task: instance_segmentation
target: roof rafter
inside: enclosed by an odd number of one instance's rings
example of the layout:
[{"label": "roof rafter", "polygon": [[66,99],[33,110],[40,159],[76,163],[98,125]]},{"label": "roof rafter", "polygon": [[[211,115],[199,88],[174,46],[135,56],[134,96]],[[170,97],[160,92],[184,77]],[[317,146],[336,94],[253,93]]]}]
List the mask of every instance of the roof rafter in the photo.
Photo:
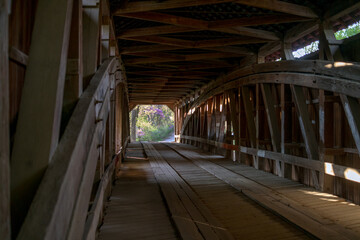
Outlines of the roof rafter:
[{"label": "roof rafter", "polygon": [[242,55],[231,53],[208,53],[200,54],[182,55],[168,54],[160,53],[156,53],[158,54],[153,54],[153,56],[151,57],[152,54],[138,54],[141,56],[148,56],[151,58],[142,58],[130,59],[124,62],[127,63],[143,63],[141,64],[150,63],[172,62],[174,61],[192,61],[206,59],[228,58],[242,56]]},{"label": "roof rafter", "polygon": [[[145,36],[143,37],[137,37],[125,38],[126,40],[130,40],[144,42],[161,44],[166,45],[175,46],[185,48],[204,48],[224,46],[235,45],[247,44],[258,43],[264,43],[269,41],[257,38],[247,37],[240,37],[226,38],[211,40],[192,41],[172,38],[167,37],[153,36]],[[150,48],[152,46],[147,46]]]},{"label": "roof rafter", "polygon": [[[221,29],[235,27],[241,27],[254,26],[274,24],[284,23],[295,22],[309,21],[309,19],[304,17],[291,15],[287,14],[271,14],[273,15],[268,15],[252,17],[247,17],[234,19],[213,21],[207,22],[207,27],[209,30],[214,29]],[[121,33],[118,37],[131,37],[144,36],[175,33],[199,31],[191,27],[182,26],[174,25],[166,25],[164,26],[160,26],[143,28],[139,28],[127,30]]]},{"label": "roof rafter", "polygon": [[113,15],[124,13],[142,12],[147,11],[160,10],[176,8],[188,7],[212,4],[220,3],[233,2],[233,0],[196,0],[198,1],[190,0],[171,0],[160,2],[155,0],[153,1],[143,1],[131,2],[127,4],[123,7],[118,9],[113,12]]},{"label": "roof rafter", "polygon": [[262,8],[279,12],[287,13],[289,14],[311,18],[316,18],[318,17],[313,10],[307,7],[301,5],[284,2],[283,1],[271,0],[256,1],[252,0],[240,0],[236,1],[232,0],[199,0],[195,1],[191,0],[170,0],[161,2],[157,1],[144,1],[132,2],[128,3],[125,7],[118,9],[113,12],[113,15],[117,15],[125,13],[133,13],[149,11],[161,10],[194,6],[214,4],[218,3],[235,2],[241,4],[259,8]]},{"label": "roof rafter", "polygon": [[[279,40],[279,37],[275,33],[267,31],[250,28],[243,27],[225,28],[211,27],[209,22],[195,19],[176,16],[162,13],[154,12],[143,12],[139,13],[130,13],[120,14],[118,15],[123,17],[139,19],[143,20],[152,21],[183,27],[189,27],[190,29],[207,30],[215,31],[240,35],[247,36],[262,38],[269,40]],[[124,36],[119,35],[119,38],[123,38]]]}]

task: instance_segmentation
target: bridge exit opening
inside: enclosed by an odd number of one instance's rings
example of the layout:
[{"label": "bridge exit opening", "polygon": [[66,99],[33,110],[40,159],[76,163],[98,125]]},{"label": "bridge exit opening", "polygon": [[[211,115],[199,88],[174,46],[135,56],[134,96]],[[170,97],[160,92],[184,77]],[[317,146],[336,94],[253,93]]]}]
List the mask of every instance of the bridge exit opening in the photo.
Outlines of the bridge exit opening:
[{"label": "bridge exit opening", "polygon": [[140,141],[144,141],[161,142],[159,141],[174,142],[174,113],[168,106],[164,105],[137,105],[130,113],[130,136],[131,142]]}]

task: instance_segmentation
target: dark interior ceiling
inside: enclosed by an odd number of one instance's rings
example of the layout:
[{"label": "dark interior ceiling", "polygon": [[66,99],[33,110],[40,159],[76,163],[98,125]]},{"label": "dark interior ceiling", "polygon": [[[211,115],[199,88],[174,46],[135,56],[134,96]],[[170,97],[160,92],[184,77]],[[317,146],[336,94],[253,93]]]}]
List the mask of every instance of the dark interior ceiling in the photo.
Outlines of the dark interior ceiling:
[{"label": "dark interior ceiling", "polygon": [[[110,0],[111,8],[117,37],[119,50],[124,63],[127,77],[130,104],[146,103],[151,104],[172,104],[198,88],[230,70],[238,67],[249,59],[254,58],[261,47],[272,42],[278,42],[282,40],[285,33],[291,29],[295,29],[306,23],[316,21],[325,17],[335,15],[348,5],[353,4],[351,0],[340,1],[330,0],[284,0],[280,1],[268,0],[259,1],[247,0],[232,1],[228,0],[199,0],[195,1],[181,0],[136,1],[132,0]],[[360,11],[356,9],[333,21],[334,30],[340,29],[360,19]],[[316,30],[303,36],[291,44],[294,50],[302,47],[318,39],[318,32]],[[280,51],[275,51],[267,56],[267,62],[280,57]]]}]

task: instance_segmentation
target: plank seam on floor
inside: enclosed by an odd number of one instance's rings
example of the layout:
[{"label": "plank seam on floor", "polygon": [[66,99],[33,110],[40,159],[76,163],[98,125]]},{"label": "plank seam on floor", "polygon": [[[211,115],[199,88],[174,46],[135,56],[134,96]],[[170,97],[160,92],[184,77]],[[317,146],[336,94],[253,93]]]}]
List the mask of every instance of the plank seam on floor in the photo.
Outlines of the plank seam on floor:
[{"label": "plank seam on floor", "polygon": [[[200,160],[191,156],[183,151],[179,150],[172,144],[164,144],[166,145],[174,150],[180,155],[188,159],[201,168],[227,183],[261,205],[278,214],[312,234],[323,239],[344,239],[345,235],[350,239],[357,237],[351,232],[332,222],[324,223],[325,221],[309,215],[314,215],[309,213],[307,215],[297,210],[305,208],[293,202],[289,203],[290,200],[278,192],[276,196],[264,195],[271,193],[268,191],[262,191],[258,188],[268,188],[250,179],[214,163],[204,160]],[[243,186],[246,184],[250,184],[254,186],[251,189]],[[198,157],[203,159],[203,156],[199,155]],[[256,187],[255,184],[260,185]],[[238,179],[242,177],[244,179]],[[255,188],[258,191],[254,191]]]},{"label": "plank seam on floor", "polygon": [[[185,219],[192,221],[197,228],[200,233],[207,239],[233,239],[230,233],[223,227],[221,225],[204,205],[198,203],[201,202],[191,188],[181,177],[162,157],[153,146],[149,143],[143,143],[144,148],[152,167],[155,172],[160,168],[162,173],[166,176],[167,180],[171,182],[174,189],[178,197],[181,201],[179,203],[183,211],[185,211]],[[173,204],[170,197],[167,201],[169,205]],[[179,221],[179,216],[175,216],[174,220],[176,223],[178,219]],[[164,195],[168,194],[167,193],[168,189],[164,189]],[[181,235],[182,233],[181,231],[187,229],[179,229]],[[160,185],[162,185],[162,181],[159,181]],[[175,179],[177,182],[170,181]],[[171,206],[169,210],[172,210]]]}]

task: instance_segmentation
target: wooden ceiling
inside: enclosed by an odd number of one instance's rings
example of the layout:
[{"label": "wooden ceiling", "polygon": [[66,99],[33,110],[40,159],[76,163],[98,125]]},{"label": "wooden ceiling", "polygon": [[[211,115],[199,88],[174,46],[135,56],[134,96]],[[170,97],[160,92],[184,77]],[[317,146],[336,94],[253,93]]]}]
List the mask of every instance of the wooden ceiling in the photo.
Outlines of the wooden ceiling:
[{"label": "wooden ceiling", "polygon": [[280,42],[288,30],[306,23],[315,21],[326,14],[324,6],[330,6],[337,3],[332,0],[318,0],[314,1],[302,0],[288,0],[284,1],[270,0],[174,0],[142,1],[111,0],[110,3],[117,36],[119,49],[124,63],[127,77],[130,104],[172,104],[201,86],[256,57],[259,49],[274,42]]}]

